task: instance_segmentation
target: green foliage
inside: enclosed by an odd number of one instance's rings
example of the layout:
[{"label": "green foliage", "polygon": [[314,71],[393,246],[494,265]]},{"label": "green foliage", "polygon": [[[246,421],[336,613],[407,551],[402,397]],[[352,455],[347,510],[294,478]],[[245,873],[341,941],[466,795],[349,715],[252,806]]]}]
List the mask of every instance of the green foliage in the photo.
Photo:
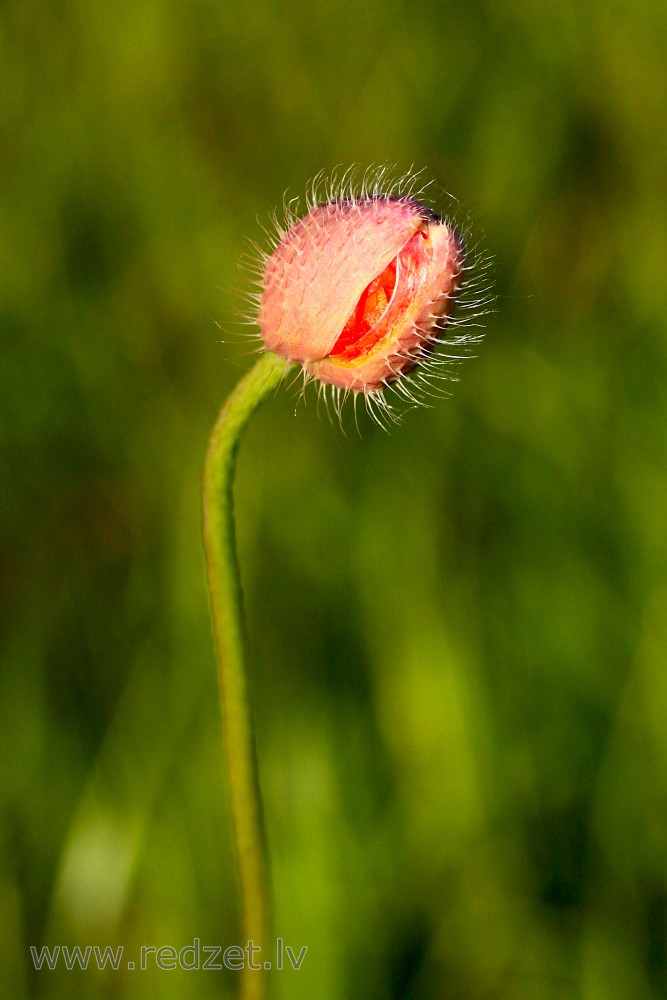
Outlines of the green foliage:
[{"label": "green foliage", "polygon": [[[0,432],[3,478],[0,589],[3,825],[0,918],[7,997],[205,999],[233,995],[233,972],[128,971],[141,945],[238,944],[235,885],[221,777],[218,712],[200,533],[200,477],[207,436],[221,402],[249,360],[237,326],[238,256],[287,189],[294,196],[319,169],[353,162],[415,164],[456,195],[494,261],[497,308],[478,358],[465,364],[452,398],[410,415],[388,436],[362,417],[360,439],[348,414],[347,437],[316,414],[315,396],[284,393],[267,402],[243,444],[236,490],[260,762],[274,878],[276,935],[308,952],[300,971],[274,974],[275,1000],[422,998],[468,1000],[654,1000],[667,995],[667,520],[667,406],[665,145],[667,9],[660,3],[468,4],[336,3],[70,2],[4,5],[0,17],[0,134],[4,156],[0,221]],[[28,947],[43,944],[125,945],[126,960],[120,972],[33,971]]]}]

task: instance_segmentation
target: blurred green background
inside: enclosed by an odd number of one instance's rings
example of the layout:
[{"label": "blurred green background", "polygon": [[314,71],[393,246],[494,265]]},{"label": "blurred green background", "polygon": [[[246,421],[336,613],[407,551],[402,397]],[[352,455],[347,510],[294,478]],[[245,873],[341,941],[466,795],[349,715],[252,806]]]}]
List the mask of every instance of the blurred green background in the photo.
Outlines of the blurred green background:
[{"label": "blurred green background", "polygon": [[[286,191],[299,195],[316,171],[347,163],[416,165],[457,197],[494,262],[497,313],[476,359],[465,363],[452,398],[411,414],[389,436],[364,419],[359,437],[348,412],[347,436],[287,391],[266,402],[241,448],[237,499],[259,755],[273,870],[276,935],[308,952],[300,971],[273,975],[274,999],[651,1000],[667,996],[667,195],[667,6],[654,2],[567,1],[556,8],[528,2],[213,3],[208,0],[65,1],[3,4],[0,16],[0,214],[1,612],[2,865],[0,887],[3,996],[15,998],[227,998],[236,986],[232,972],[130,971],[141,945],[239,944],[234,878],[219,753],[219,719],[200,537],[199,481],[207,435],[221,402],[249,361],[237,322],[244,280],[237,262]],[[121,971],[33,971],[29,945],[125,945]]]}]

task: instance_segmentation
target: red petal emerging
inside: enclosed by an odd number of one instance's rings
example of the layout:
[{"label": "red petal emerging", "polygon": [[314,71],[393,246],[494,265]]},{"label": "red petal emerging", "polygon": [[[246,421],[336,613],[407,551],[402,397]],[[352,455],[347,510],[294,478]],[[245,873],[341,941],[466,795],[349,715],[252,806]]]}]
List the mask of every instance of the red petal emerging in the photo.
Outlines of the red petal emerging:
[{"label": "red petal emerging", "polygon": [[396,282],[397,261],[393,260],[380,275],[372,280],[362,294],[353,313],[348,320],[329,357],[344,360],[352,360],[369,351],[381,337],[381,330],[378,331],[378,325],[390,302]]}]

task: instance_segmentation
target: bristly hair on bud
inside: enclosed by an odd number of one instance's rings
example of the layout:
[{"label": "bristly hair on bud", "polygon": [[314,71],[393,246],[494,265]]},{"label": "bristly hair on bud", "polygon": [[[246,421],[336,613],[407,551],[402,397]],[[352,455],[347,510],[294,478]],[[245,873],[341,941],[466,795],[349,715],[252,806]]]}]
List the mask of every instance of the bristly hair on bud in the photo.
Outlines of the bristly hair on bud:
[{"label": "bristly hair on bud", "polygon": [[268,250],[254,245],[255,256],[244,259],[254,273],[256,289],[248,298],[253,310],[248,320],[260,327],[261,347],[300,367],[304,386],[315,381],[328,410],[330,405],[339,418],[346,398],[362,399],[372,417],[383,427],[398,419],[397,401],[420,405],[445,381],[456,380],[456,368],[483,336],[481,320],[493,301],[488,273],[490,261],[471,240],[469,223],[460,224],[457,211],[450,220],[443,217],[428,203],[431,184],[422,184],[422,172],[397,175],[388,167],[369,168],[360,179],[356,167],[327,179],[321,172],[310,185],[303,211],[297,199],[283,200],[284,221],[275,216]]}]

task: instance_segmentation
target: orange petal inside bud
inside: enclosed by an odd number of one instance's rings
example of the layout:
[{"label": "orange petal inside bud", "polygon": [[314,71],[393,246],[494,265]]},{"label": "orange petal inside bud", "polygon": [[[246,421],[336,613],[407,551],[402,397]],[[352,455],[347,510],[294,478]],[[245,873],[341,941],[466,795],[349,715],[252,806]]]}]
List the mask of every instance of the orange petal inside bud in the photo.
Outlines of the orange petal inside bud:
[{"label": "orange petal inside bud", "polygon": [[373,279],[363,292],[354,310],[330,353],[330,358],[338,358],[346,360],[353,360],[368,352],[382,336],[382,331],[378,325],[390,302],[396,283],[397,262],[393,260],[380,275]]}]

